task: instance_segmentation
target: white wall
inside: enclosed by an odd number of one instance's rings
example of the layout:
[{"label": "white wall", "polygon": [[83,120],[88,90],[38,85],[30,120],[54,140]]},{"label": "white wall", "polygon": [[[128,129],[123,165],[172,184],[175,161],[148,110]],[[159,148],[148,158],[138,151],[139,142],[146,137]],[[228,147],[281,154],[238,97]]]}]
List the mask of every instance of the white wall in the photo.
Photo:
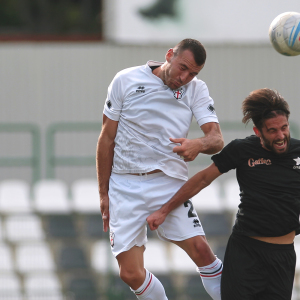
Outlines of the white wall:
[{"label": "white wall", "polygon": [[[209,42],[217,43],[230,42],[268,42],[268,33],[269,27],[273,19],[278,15],[282,13],[291,11],[300,12],[300,2],[296,0],[214,0],[204,1],[191,0],[104,0],[104,18],[105,38],[122,43],[126,43],[130,42],[138,44],[144,43],[146,44],[172,42],[189,37],[199,39],[206,43]],[[140,13],[140,10],[152,11],[152,17],[146,17]],[[159,14],[158,11],[164,11],[164,14]],[[173,13],[168,14],[168,11]]]},{"label": "white wall", "polygon": [[[0,116],[1,122],[27,122],[36,124],[41,128],[42,138],[43,167],[45,163],[45,143],[44,138],[46,130],[50,124],[57,122],[76,122],[87,121],[100,122],[102,117],[102,111],[106,95],[107,88],[115,73],[124,68],[145,63],[149,59],[163,61],[165,53],[172,44],[157,46],[136,46],[101,43],[4,43],[0,45],[0,65],[1,103]],[[299,125],[298,113],[300,106],[298,95],[300,57],[284,57],[273,50],[267,43],[247,45],[229,44],[206,45],[208,56],[206,64],[199,77],[205,81],[215,102],[216,110],[222,126],[223,121],[234,120],[240,122],[242,116],[240,108],[242,101],[252,90],[265,87],[277,89],[286,99],[289,103],[292,111],[291,120]],[[62,135],[57,149],[62,155],[77,154],[94,154],[98,133],[94,133],[84,137],[79,134],[68,138]],[[0,133],[1,144],[6,146],[0,148],[0,157],[4,155],[18,155],[29,151],[24,137],[10,138]],[[95,169],[73,168],[61,168],[58,175],[70,181],[77,176],[95,176]],[[28,177],[28,173],[12,168],[0,168],[0,181],[4,178],[18,176]],[[45,177],[44,166],[42,173]]]}]

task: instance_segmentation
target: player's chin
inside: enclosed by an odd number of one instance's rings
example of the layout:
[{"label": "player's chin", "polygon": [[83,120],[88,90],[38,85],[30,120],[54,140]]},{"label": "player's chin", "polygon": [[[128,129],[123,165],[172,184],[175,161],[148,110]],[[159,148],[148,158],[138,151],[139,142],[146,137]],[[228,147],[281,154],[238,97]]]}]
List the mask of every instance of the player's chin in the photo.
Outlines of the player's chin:
[{"label": "player's chin", "polygon": [[286,153],[288,149],[288,145],[286,144],[285,143],[285,147],[277,148],[279,147],[273,147],[273,152],[274,152],[279,155],[282,154]]},{"label": "player's chin", "polygon": [[274,152],[277,154],[283,154],[287,152],[289,148],[290,140],[289,138],[285,138],[284,141],[284,143],[282,145],[280,144],[273,143],[272,147]]},{"label": "player's chin", "polygon": [[178,89],[183,85],[177,82],[172,82],[170,83],[169,83],[168,87],[173,90],[176,90]]}]

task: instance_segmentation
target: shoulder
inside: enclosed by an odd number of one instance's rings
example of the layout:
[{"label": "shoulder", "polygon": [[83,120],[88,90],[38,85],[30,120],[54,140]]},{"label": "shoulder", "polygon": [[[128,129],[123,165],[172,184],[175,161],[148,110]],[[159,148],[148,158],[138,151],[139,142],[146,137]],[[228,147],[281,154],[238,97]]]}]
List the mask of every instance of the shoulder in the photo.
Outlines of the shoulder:
[{"label": "shoulder", "polygon": [[185,87],[187,95],[189,95],[194,103],[198,101],[199,99],[206,100],[211,100],[208,89],[206,84],[203,80],[197,79],[199,78],[194,77]]},{"label": "shoulder", "polygon": [[118,72],[113,79],[110,85],[111,87],[115,89],[119,89],[123,90],[126,89],[136,82],[145,77],[145,66],[134,66],[136,67],[132,67],[124,69]]},{"label": "shoulder", "polygon": [[298,139],[292,138],[290,139],[291,145],[297,146],[300,146],[300,140]]},{"label": "shoulder", "polygon": [[250,135],[252,136],[248,136],[242,139],[235,139],[230,142],[230,144],[237,145],[241,146],[246,145],[252,144],[258,141],[260,139],[254,135]]},{"label": "shoulder", "polygon": [[233,140],[224,147],[224,149],[227,148],[234,149],[232,148],[244,150],[242,149],[248,149],[254,146],[255,147],[260,144],[260,142],[259,138],[254,135],[252,135],[242,139],[235,139]]},{"label": "shoulder", "polygon": [[202,80],[201,80],[196,77],[194,77],[193,80],[192,80],[187,84],[187,88],[200,90],[206,90],[208,89],[206,83]]},{"label": "shoulder", "polygon": [[128,76],[133,75],[137,73],[143,72],[143,71],[145,68],[145,66],[135,66],[133,67],[127,68],[120,71],[116,74],[115,78],[126,78]]},{"label": "shoulder", "polygon": [[291,138],[290,141],[290,147],[289,152],[300,152],[300,140],[293,138]]},{"label": "shoulder", "polygon": [[255,145],[260,145],[260,138],[255,135],[250,135],[243,139],[239,139],[237,140],[241,143],[240,144],[248,146],[252,145],[257,146]]}]

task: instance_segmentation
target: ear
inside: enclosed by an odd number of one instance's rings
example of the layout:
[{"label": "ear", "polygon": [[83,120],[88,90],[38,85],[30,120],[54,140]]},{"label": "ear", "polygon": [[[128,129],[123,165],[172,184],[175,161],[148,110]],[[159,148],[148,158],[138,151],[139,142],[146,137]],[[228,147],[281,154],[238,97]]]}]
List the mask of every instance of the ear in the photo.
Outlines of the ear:
[{"label": "ear", "polygon": [[253,130],[255,134],[257,137],[261,137],[261,134],[258,128],[257,127],[253,127]]},{"label": "ear", "polygon": [[167,51],[166,56],[166,58],[167,62],[170,62],[174,55],[173,49],[171,48]]}]

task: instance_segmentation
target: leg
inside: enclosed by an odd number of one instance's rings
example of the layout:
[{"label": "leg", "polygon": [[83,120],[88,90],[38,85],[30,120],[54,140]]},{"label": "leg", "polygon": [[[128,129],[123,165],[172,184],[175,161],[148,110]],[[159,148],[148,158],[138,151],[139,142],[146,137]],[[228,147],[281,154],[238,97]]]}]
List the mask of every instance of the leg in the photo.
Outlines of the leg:
[{"label": "leg", "polygon": [[[272,298],[260,298],[259,296],[265,289],[269,281],[269,276],[267,271],[268,267],[264,262],[262,255],[265,251],[261,251],[259,243],[263,243],[250,238],[231,235],[228,242],[224,259],[224,268],[221,283],[221,290],[222,300],[242,300],[274,299]],[[267,249],[267,255],[269,255],[269,249]]]},{"label": "leg", "polygon": [[[165,176],[163,174],[157,173],[145,176],[121,175],[112,173],[110,180],[109,199],[110,197],[110,237],[111,249],[118,262],[120,270],[120,276],[123,281],[128,284],[139,300],[167,300],[163,286],[157,278],[147,270],[144,269],[144,264],[143,255],[145,247],[143,246],[147,243],[146,228],[146,218],[149,214],[149,210],[147,202],[144,195],[148,195],[154,188],[156,182],[161,183],[160,178]],[[152,200],[152,196],[150,196],[149,200]]]},{"label": "leg", "polygon": [[162,285],[158,279],[152,274],[148,270],[144,269],[143,254],[145,248],[144,246],[140,247],[135,246],[127,251],[121,253],[115,258],[117,258],[120,270],[120,276],[123,281],[130,286],[131,289],[135,294],[138,299],[145,300],[168,300],[166,296],[165,291]]},{"label": "leg", "polygon": [[[206,290],[214,300],[220,300],[220,285],[222,270],[222,262],[215,257],[206,240],[204,231],[196,211],[194,209],[192,201],[189,200],[169,213],[163,224],[161,224],[157,230],[158,235],[162,240],[171,241],[186,251],[198,267],[203,284]],[[184,183],[184,181],[172,178],[162,178],[161,181],[165,180],[169,182],[164,187],[165,192],[163,201],[170,198],[174,195],[174,191],[178,190]]]},{"label": "leg", "polygon": [[140,247],[135,246],[127,251],[121,253],[116,257],[119,265],[120,273],[120,278],[128,285],[133,289],[137,289],[141,286],[145,279],[145,272],[143,258],[144,246]]},{"label": "leg", "polygon": [[220,291],[220,287],[222,271],[223,267],[222,263],[219,259],[215,257],[211,249],[206,240],[205,236],[198,236],[200,235],[181,241],[171,241],[183,249],[188,254],[198,267],[198,270],[204,286],[209,295],[215,300],[221,300]]},{"label": "leg", "polygon": [[172,241],[172,242],[180,247],[188,254],[198,267],[202,267],[210,264],[216,260],[215,256],[212,251],[207,241],[205,236],[199,236],[200,235],[181,241]]},{"label": "leg", "polygon": [[267,288],[257,299],[262,299],[283,300],[292,298],[292,294],[295,272],[296,259],[296,255],[293,244],[285,244],[281,245],[275,244],[273,247],[272,251],[267,250],[265,259],[268,264],[268,276],[269,280]]}]

